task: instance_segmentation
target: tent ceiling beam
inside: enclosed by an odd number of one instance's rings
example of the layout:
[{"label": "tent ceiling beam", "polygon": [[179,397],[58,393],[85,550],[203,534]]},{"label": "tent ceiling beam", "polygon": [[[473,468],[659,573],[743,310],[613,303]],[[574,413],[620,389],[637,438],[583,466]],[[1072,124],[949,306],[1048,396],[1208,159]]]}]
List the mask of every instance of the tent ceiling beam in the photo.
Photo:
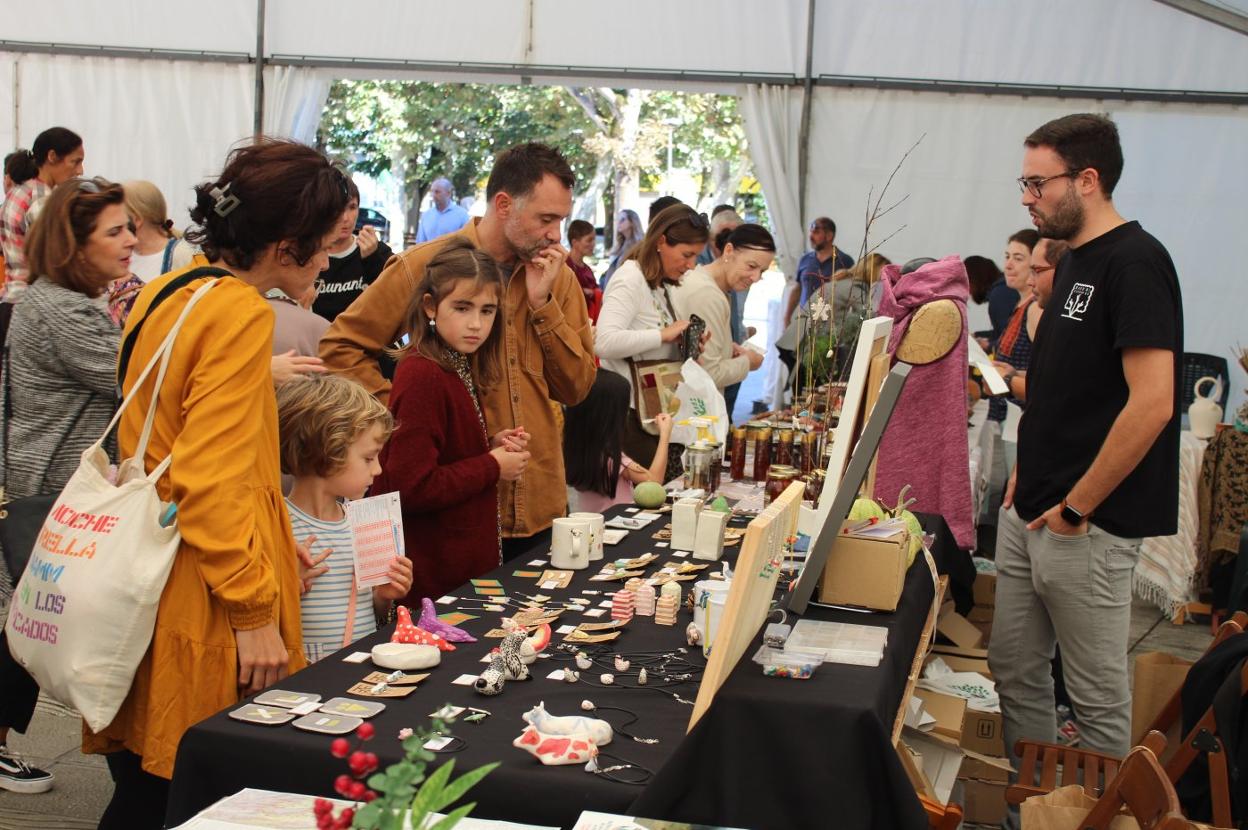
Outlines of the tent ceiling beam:
[{"label": "tent ceiling beam", "polygon": [[44,42],[45,43],[0,40],[0,52],[19,53],[33,53],[74,56],[183,61],[234,63],[246,64],[254,61],[251,54],[243,52],[229,52],[118,47]]},{"label": "tent ceiling beam", "polygon": [[863,88],[961,94],[998,95],[1075,99],[1209,104],[1248,105],[1248,91],[1204,91],[1076,86],[1051,84],[1028,84],[997,82],[936,80],[910,78],[822,75],[815,79],[815,85],[848,88]]},{"label": "tent ceiling beam", "polygon": [[1214,3],[1197,0],[1156,0],[1161,4],[1175,9],[1242,34],[1248,35],[1248,17],[1233,9]]}]

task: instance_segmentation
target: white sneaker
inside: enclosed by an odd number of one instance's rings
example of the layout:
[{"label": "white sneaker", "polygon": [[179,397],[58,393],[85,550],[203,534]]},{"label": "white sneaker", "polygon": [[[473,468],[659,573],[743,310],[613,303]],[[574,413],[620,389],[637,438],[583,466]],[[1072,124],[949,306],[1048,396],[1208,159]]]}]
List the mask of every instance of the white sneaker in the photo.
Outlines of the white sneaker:
[{"label": "white sneaker", "polygon": [[51,773],[31,766],[4,745],[0,745],[0,788],[14,792],[30,794],[46,792],[52,788],[54,777]]}]

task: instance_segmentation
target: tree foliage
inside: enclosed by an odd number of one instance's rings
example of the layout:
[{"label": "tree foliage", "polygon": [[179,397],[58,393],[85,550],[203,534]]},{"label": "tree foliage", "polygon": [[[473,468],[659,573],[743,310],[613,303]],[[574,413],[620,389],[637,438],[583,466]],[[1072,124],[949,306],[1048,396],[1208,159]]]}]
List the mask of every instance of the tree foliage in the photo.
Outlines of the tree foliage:
[{"label": "tree foliage", "polygon": [[333,85],[317,138],[323,148],[369,176],[391,171],[403,183],[410,214],[435,178],[447,175],[461,196],[482,190],[495,153],[518,142],[540,140],[558,147],[568,159],[578,180],[576,215],[589,219],[605,196],[609,216],[616,205],[635,206],[639,187],[660,185],[666,168],[668,142],[671,137],[673,167],[688,170],[700,184],[700,199],[732,200],[749,168],[745,140],[736,99],[730,96],[601,87],[560,87],[384,81],[339,81]]}]

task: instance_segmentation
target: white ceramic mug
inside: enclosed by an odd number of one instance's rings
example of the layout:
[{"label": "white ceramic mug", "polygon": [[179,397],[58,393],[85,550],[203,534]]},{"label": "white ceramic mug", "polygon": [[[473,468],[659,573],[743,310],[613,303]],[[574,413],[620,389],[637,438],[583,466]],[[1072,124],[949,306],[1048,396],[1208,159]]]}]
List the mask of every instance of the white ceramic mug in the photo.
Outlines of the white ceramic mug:
[{"label": "white ceramic mug", "polygon": [[584,520],[590,522],[590,541],[588,549],[588,561],[598,561],[604,559],[604,542],[605,518],[601,513],[575,512],[570,514],[569,518]]},{"label": "white ceramic mug", "polygon": [[693,624],[699,628],[704,634],[704,643],[707,630],[707,620],[708,608],[712,597],[719,595],[726,597],[730,589],[730,582],[709,579],[696,582],[693,588]]},{"label": "white ceramic mug", "polygon": [[552,525],[552,542],[550,563],[553,568],[561,570],[580,570],[588,567],[589,557],[589,545],[592,531],[590,522],[586,519],[572,518],[555,518]]}]

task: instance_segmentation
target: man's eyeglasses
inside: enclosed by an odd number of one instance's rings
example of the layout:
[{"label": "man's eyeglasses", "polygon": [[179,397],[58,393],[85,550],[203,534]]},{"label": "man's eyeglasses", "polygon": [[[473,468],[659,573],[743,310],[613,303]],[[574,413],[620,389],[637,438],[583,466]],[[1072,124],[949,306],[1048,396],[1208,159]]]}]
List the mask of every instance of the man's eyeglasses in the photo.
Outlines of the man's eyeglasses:
[{"label": "man's eyeglasses", "polygon": [[1046,177],[1018,178],[1017,182],[1020,188],[1020,192],[1030,193],[1034,197],[1038,199],[1042,197],[1042,189],[1044,185],[1050,181],[1061,178],[1072,178],[1080,174],[1083,169],[1077,169]]},{"label": "man's eyeglasses", "polygon": [[1038,268],[1033,266],[1029,269],[1033,275],[1039,275],[1045,272],[1054,270],[1055,266],[1050,265],[1046,265]]}]

